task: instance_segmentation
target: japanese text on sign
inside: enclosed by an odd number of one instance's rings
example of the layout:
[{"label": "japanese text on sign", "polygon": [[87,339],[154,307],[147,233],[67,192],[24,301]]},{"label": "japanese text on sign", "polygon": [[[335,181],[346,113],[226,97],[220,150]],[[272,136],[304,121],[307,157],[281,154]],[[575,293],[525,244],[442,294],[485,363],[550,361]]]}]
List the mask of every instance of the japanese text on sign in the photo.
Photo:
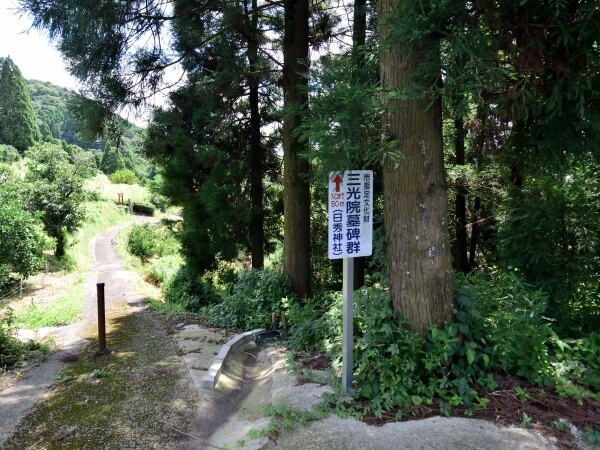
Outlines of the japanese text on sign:
[{"label": "japanese text on sign", "polygon": [[329,193],[328,197],[329,221],[329,248],[328,253],[330,259],[366,256],[372,255],[372,221],[373,175],[371,170],[355,170],[342,172],[331,172],[329,176]]}]

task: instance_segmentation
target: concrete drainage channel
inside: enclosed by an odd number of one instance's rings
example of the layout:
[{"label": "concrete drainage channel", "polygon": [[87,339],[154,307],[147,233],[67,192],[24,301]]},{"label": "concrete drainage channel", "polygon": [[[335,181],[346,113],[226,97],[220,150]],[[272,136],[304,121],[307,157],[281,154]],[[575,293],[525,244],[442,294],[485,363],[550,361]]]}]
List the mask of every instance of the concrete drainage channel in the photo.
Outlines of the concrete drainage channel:
[{"label": "concrete drainage channel", "polygon": [[227,361],[231,356],[235,352],[239,351],[252,342],[256,341],[256,337],[267,330],[261,329],[256,329],[235,336],[222,346],[221,349],[216,356],[207,373],[202,380],[202,387],[206,389],[214,389],[222,373]]},{"label": "concrete drainage channel", "polygon": [[[179,353],[183,358],[191,378],[199,393],[204,390],[214,390],[223,374],[225,368],[237,364],[231,360],[234,355],[250,350],[266,341],[281,338],[280,331],[267,331],[263,329],[256,329],[233,336],[227,335],[223,330],[204,327],[200,325],[181,325],[176,326],[177,331],[174,336]],[[224,379],[223,384],[231,384]]]},{"label": "concrete drainage channel", "polygon": [[194,441],[184,449],[213,448],[235,448],[241,450],[273,449],[300,450],[325,448],[371,450],[404,448],[409,449],[483,449],[506,450],[517,448],[541,450],[556,448],[552,441],[530,430],[519,428],[501,428],[491,422],[475,419],[434,417],[423,420],[390,423],[380,427],[370,426],[353,418],[345,419],[332,415],[279,435],[271,442],[267,436],[249,438],[252,431],[267,429],[271,419],[265,412],[264,406],[285,406],[296,410],[309,411],[320,402],[325,392],[331,392],[331,386],[312,383],[298,383],[295,376],[286,371],[284,351],[273,347],[263,348],[257,347],[256,341],[260,342],[267,331],[255,330],[232,337],[224,335],[221,330],[206,329],[197,325],[187,325],[176,336],[178,345],[198,390],[200,399],[205,399],[206,408],[199,408],[198,427],[191,434],[202,439],[204,445]]}]

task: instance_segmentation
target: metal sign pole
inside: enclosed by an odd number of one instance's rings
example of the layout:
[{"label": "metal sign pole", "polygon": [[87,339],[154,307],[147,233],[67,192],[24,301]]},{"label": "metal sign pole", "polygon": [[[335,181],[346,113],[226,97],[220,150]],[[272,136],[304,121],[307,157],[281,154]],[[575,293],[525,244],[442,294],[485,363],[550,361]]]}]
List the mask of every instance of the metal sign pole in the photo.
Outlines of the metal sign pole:
[{"label": "metal sign pole", "polygon": [[343,329],[342,352],[342,385],[344,392],[352,390],[353,376],[353,300],[354,258],[372,255],[373,189],[373,172],[369,170],[347,170],[343,172],[330,172],[328,184],[328,258],[333,259],[343,259]]},{"label": "metal sign pole", "polygon": [[352,387],[353,375],[353,286],[354,258],[343,258],[343,331],[342,354],[342,387],[346,393]]}]

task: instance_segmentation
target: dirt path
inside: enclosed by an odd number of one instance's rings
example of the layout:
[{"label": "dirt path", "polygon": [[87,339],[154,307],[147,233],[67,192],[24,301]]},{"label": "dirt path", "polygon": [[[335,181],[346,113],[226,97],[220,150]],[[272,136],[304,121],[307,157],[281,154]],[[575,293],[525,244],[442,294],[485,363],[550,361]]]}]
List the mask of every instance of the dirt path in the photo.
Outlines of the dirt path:
[{"label": "dirt path", "polygon": [[[4,442],[3,449],[71,447],[75,448],[175,448],[188,438],[184,433],[190,426],[195,416],[198,397],[166,326],[144,306],[147,295],[152,288],[135,274],[125,269],[121,258],[114,248],[113,242],[120,228],[114,227],[100,234],[90,245],[96,270],[89,280],[85,311],[85,322],[60,329],[59,344],[62,350],[14,386],[0,393],[0,443],[16,429],[13,436]],[[109,355],[97,357],[96,298],[96,282],[105,282],[107,337],[108,348],[114,350]],[[67,350],[73,352],[82,345],[79,360],[65,364],[61,363]],[[52,377],[59,373],[62,365],[61,379],[51,385]]]}]

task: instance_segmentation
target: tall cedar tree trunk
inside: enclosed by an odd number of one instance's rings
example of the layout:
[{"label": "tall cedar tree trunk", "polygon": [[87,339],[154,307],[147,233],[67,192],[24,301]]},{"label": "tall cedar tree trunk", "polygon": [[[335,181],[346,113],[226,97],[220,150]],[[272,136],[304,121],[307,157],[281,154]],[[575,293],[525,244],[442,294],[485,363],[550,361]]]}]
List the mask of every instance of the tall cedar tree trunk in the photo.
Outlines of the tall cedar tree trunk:
[{"label": "tall cedar tree trunk", "polygon": [[[468,263],[470,268],[474,268],[476,263],[476,254],[480,231],[479,222],[479,214],[481,207],[481,198],[478,194],[474,200],[472,209],[471,222],[471,236],[469,248],[469,256]],[[485,149],[487,122],[487,108],[480,105],[477,114],[479,124],[474,146],[475,158],[477,162],[478,170],[481,168],[482,160]]]},{"label": "tall cedar tree trunk", "polygon": [[[466,274],[470,271],[468,253],[466,206],[467,189],[465,185],[465,180],[461,178],[457,187],[455,206],[455,223],[456,241],[454,250],[455,269]],[[465,132],[462,113],[454,120],[455,130],[455,139],[454,141],[457,165],[465,165]]]},{"label": "tall cedar tree trunk", "polygon": [[[390,278],[390,290],[395,314],[404,316],[409,320],[411,329],[423,335],[429,326],[441,324],[452,320],[453,293],[453,280],[447,220],[447,190],[444,173],[442,139],[441,98],[427,98],[420,100],[387,100],[384,124],[390,139],[396,140],[404,158],[398,162],[388,156],[384,164],[384,213],[388,245],[387,249]],[[419,48],[413,48],[409,52],[396,45],[392,46],[385,43],[387,35],[386,23],[403,1],[416,0],[380,0],[380,26],[382,41],[380,72],[384,96],[391,91],[405,89],[410,85],[412,74],[425,53]]]},{"label": "tall cedar tree trunk", "polygon": [[355,0],[354,4],[353,19],[353,43],[352,54],[355,66],[362,68],[364,65],[364,48],[366,44],[366,34],[367,4],[367,0]]},{"label": "tall cedar tree trunk", "polygon": [[284,268],[291,278],[294,292],[301,298],[310,294],[310,193],[308,180],[309,162],[298,154],[304,150],[304,145],[294,133],[301,120],[299,111],[307,102],[308,67],[308,0],[284,0],[284,16],[285,28],[283,45],[284,61],[283,75],[284,105],[286,112],[283,123],[284,194]]},{"label": "tall cedar tree trunk", "polygon": [[[366,0],[355,0],[354,4],[353,21],[353,44],[352,51],[353,63],[356,68],[356,72],[357,81],[360,81],[360,77],[364,77],[364,71],[366,36]],[[365,273],[367,257],[359,257],[354,259],[353,287],[355,290],[363,286],[365,282]]]},{"label": "tall cedar tree trunk", "polygon": [[257,0],[252,0],[252,12],[248,40],[249,83],[250,129],[250,181],[251,215],[249,227],[251,250],[252,268],[261,269],[264,265],[264,220],[263,197],[264,193],[263,186],[263,166],[264,154],[261,142],[261,132],[260,127],[261,121],[259,109],[259,84],[258,61],[258,21]]}]

